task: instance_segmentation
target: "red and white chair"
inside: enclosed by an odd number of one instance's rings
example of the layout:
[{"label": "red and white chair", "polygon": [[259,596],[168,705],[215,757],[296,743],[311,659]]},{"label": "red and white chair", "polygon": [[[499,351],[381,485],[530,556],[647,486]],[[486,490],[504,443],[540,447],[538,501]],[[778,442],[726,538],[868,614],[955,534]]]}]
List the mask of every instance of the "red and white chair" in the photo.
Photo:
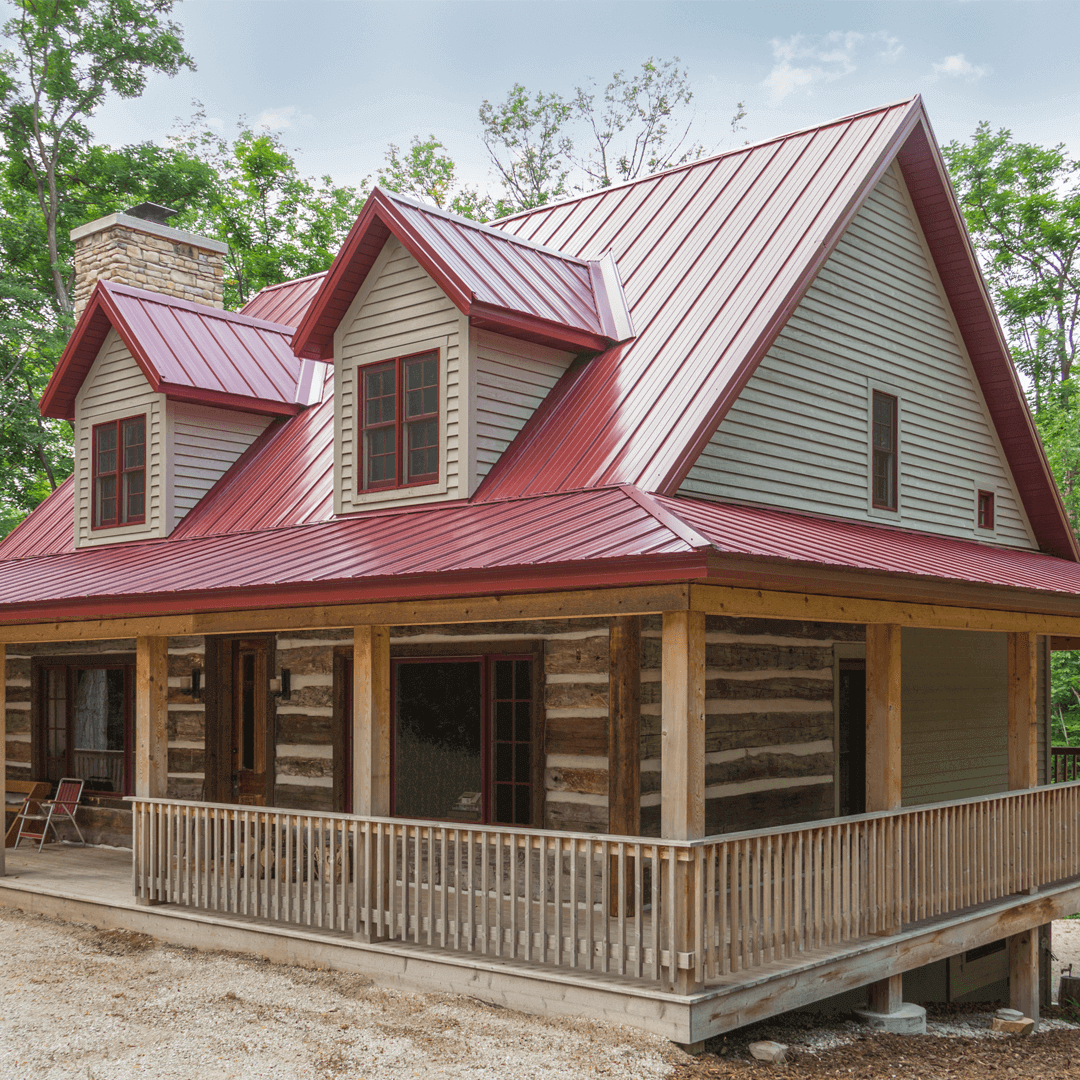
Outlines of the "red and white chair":
[{"label": "red and white chair", "polygon": [[[75,819],[75,812],[79,805],[85,780],[74,778],[64,778],[59,781],[55,797],[50,800],[43,800],[37,804],[36,812],[30,812],[34,808],[29,799],[19,815],[20,821],[18,835],[14,846],[16,849],[23,837],[39,841],[38,852],[43,848],[50,826],[58,842],[59,838],[54,820],[70,820],[84,846],[86,842]],[[37,832],[35,827],[26,828],[27,821],[41,823]]]}]

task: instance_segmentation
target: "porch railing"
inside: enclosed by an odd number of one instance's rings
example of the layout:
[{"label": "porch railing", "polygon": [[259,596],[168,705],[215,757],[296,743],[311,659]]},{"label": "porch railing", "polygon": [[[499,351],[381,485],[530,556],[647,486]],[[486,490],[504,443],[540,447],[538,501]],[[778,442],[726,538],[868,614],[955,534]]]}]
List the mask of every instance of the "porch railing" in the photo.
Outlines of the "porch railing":
[{"label": "porch railing", "polygon": [[1059,783],[1080,780],[1080,747],[1056,747],[1051,748],[1051,765],[1049,783]]},{"label": "porch railing", "polygon": [[143,799],[134,801],[134,886],[137,897],[340,933],[543,965],[585,973],[607,973],[684,989],[825,949],[833,950],[1080,875],[1080,783],[1062,783],[1028,791],[686,842],[385,819]]}]

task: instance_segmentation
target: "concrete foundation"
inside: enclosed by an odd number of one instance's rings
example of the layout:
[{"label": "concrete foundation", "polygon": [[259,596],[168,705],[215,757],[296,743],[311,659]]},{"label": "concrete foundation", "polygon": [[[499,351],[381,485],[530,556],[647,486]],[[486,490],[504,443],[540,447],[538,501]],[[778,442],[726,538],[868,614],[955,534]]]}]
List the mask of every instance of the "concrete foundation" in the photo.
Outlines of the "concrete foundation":
[{"label": "concrete foundation", "polygon": [[854,1014],[858,1021],[874,1031],[902,1034],[926,1034],[926,1010],[921,1006],[904,1002],[898,1009],[888,1013],[873,1012],[867,1009],[855,1009]]}]

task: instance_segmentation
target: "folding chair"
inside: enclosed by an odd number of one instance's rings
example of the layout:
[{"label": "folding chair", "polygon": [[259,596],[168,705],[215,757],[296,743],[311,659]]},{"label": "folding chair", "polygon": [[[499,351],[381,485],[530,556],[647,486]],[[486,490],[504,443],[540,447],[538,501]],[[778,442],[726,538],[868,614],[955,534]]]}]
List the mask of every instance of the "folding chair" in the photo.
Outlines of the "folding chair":
[{"label": "folding chair", "polygon": [[[53,815],[58,815],[62,821],[65,816],[73,824],[81,842],[85,847],[85,840],[75,819],[75,812],[78,807],[85,780],[74,778],[64,778],[59,781],[55,798],[51,800],[42,800],[38,805],[38,813],[29,813],[31,805],[29,799],[20,814],[19,832],[14,847],[17,848],[23,835],[32,840],[39,840],[38,852],[43,848],[50,826],[59,842]],[[40,832],[27,830],[26,821],[41,822]]]}]

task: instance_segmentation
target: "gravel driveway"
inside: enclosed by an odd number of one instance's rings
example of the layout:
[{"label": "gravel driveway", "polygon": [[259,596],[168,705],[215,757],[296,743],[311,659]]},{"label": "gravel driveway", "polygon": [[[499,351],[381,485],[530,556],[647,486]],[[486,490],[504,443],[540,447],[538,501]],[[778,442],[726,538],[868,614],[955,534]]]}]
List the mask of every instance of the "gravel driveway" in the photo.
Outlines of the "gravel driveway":
[{"label": "gravel driveway", "polygon": [[613,1025],[585,1021],[541,1019],[452,995],[420,995],[376,988],[361,976],[277,966],[254,958],[209,954],[160,944],[145,936],[61,923],[0,908],[0,1076],[5,1080],[128,1080],[138,1077],[190,1080],[264,1077],[285,1080],[347,1076],[369,1080],[438,1080],[604,1078],[647,1080],[667,1076],[673,1056],[685,1057],[663,1039]]}]

